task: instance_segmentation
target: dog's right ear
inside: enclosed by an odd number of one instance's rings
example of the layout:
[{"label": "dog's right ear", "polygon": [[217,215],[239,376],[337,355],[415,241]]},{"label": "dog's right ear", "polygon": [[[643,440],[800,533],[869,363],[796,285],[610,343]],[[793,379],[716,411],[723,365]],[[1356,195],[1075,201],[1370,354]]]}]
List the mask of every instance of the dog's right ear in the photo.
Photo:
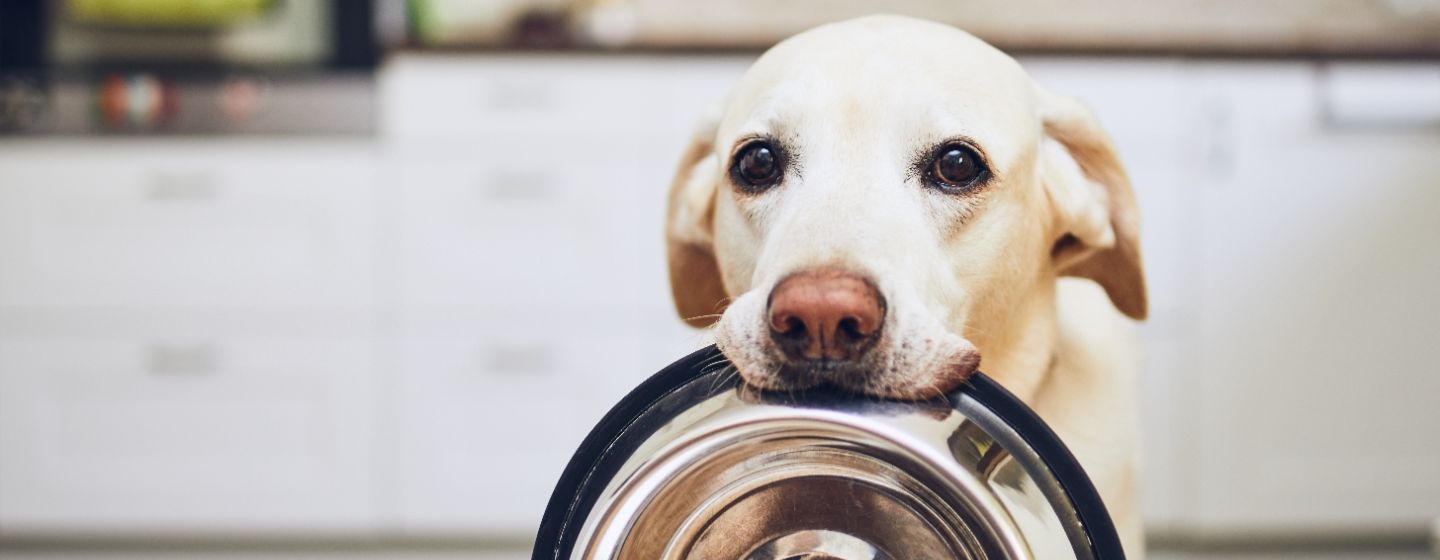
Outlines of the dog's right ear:
[{"label": "dog's right ear", "polygon": [[695,327],[706,327],[716,322],[728,301],[714,248],[714,221],[719,163],[714,153],[714,142],[719,115],[708,115],[695,132],[691,142],[683,154],[669,190],[667,206],[666,237],[671,290],[677,312],[686,323]]}]

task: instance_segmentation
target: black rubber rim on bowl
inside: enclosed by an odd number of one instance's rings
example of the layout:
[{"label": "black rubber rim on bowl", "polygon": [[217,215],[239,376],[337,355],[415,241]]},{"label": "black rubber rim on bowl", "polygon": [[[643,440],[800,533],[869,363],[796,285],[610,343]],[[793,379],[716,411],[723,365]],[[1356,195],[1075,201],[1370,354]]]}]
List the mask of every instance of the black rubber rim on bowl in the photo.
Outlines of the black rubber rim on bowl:
[{"label": "black rubber rim on bowl", "polygon": [[[657,427],[633,426],[643,414],[657,406],[667,406],[663,399],[725,361],[714,345],[693,353],[668,366],[639,385],[610,410],[585,438],[564,470],[550,498],[536,537],[531,560],[558,560],[569,557],[583,523],[607,483],[639,444]],[[1075,458],[1054,433],[1028,406],[987,376],[977,373],[955,392],[967,394],[986,407],[1018,433],[1050,469],[1075,508],[1095,558],[1102,560],[1124,560],[1124,554],[1115,526],[1096,489]],[[730,388],[722,384],[713,389],[717,393]],[[657,411],[667,418],[673,411]]]}]

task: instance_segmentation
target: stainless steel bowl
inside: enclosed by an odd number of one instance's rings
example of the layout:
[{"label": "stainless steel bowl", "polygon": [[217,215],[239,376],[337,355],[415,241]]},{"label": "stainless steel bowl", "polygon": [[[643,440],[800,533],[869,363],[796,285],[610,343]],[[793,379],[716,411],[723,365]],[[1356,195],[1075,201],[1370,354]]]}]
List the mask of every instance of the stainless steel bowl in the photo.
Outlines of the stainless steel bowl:
[{"label": "stainless steel bowl", "polygon": [[890,402],[823,391],[783,394],[760,393],[741,384],[726,360],[713,347],[692,354],[655,375],[619,403],[588,436],[565,471],[551,499],[533,551],[533,559],[931,559],[1123,559],[1116,531],[1091,483],[1060,441],[1029,409],[981,373],[943,400],[920,403]]}]

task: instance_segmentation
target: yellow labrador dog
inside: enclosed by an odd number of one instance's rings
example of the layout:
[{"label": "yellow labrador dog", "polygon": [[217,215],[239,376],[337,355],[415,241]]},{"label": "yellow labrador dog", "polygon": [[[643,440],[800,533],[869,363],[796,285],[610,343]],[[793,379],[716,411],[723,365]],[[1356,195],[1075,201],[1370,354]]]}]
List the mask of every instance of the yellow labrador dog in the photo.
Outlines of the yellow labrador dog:
[{"label": "yellow labrador dog", "polygon": [[1118,524],[1131,558],[1143,552],[1134,488],[1137,482],[1137,353],[1127,318],[1144,318],[1147,305],[1138,242],[1138,217],[1133,193],[1112,145],[1085,107],[1039,88],[1012,58],[962,31],[941,24],[891,16],[874,16],[819,27],[779,43],[751,67],[714,120],[704,124],[682,159],[668,201],[667,237],[674,299],[680,314],[694,326],[713,325],[716,342],[750,386],[782,390],[827,384],[858,393],[897,399],[926,399],[947,393],[980,367],[1036,409],[1070,446],[1094,480]]}]

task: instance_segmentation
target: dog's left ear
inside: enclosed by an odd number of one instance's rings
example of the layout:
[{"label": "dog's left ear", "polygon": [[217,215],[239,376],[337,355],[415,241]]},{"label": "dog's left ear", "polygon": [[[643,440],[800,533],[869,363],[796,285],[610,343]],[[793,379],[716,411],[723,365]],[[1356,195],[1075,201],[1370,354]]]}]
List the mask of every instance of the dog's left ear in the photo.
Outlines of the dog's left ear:
[{"label": "dog's left ear", "polygon": [[1045,189],[1056,211],[1056,237],[1051,257],[1060,274],[1093,279],[1102,286],[1117,309],[1134,319],[1143,319],[1147,314],[1147,298],[1139,244],[1139,212],[1129,180],[1112,144],[1088,109],[1075,100],[1038,91],[1045,138],[1040,149],[1040,161]]}]

